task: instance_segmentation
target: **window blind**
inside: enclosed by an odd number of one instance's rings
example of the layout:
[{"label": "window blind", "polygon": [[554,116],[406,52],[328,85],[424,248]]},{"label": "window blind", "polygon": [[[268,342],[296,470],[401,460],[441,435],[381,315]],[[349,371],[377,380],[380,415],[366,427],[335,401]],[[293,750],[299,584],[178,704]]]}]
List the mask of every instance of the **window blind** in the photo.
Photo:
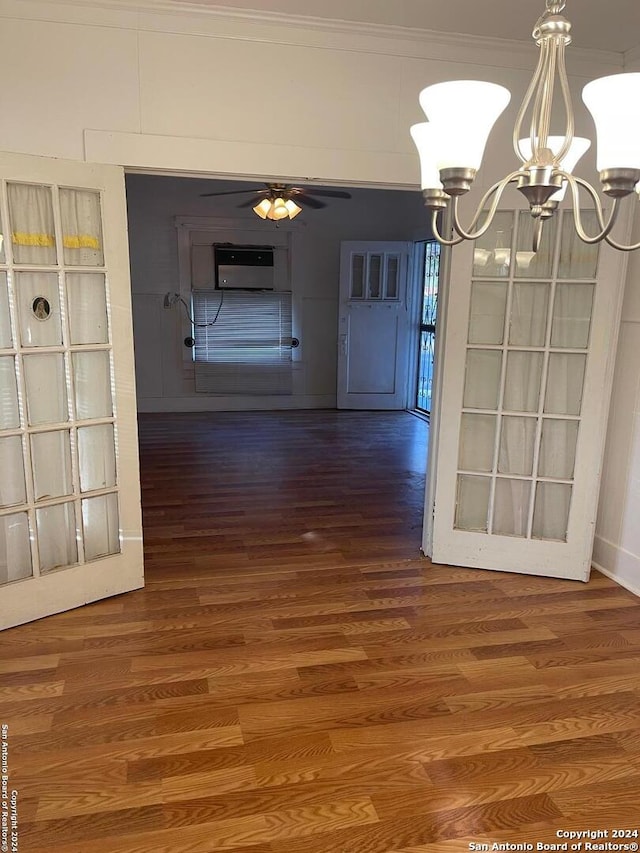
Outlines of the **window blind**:
[{"label": "window blind", "polygon": [[268,292],[199,290],[192,293],[195,328],[194,356],[196,372],[196,392],[230,394],[291,394],[292,374],[291,342],[292,336],[291,292]]}]

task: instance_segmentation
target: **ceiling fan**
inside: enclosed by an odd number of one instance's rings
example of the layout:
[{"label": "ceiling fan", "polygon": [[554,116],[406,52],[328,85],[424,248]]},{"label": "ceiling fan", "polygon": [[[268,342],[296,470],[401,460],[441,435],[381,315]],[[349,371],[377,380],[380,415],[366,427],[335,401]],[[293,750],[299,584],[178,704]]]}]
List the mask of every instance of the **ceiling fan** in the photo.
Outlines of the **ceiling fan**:
[{"label": "ceiling fan", "polygon": [[309,187],[309,188],[267,183],[264,189],[256,188],[206,193],[202,193],[201,197],[219,196],[251,193],[252,197],[238,206],[239,208],[253,207],[254,212],[263,219],[279,219],[288,218],[293,219],[302,209],[297,202],[314,209],[320,209],[326,207],[326,202],[320,201],[316,196],[333,198],[350,199],[352,195],[346,191]]}]

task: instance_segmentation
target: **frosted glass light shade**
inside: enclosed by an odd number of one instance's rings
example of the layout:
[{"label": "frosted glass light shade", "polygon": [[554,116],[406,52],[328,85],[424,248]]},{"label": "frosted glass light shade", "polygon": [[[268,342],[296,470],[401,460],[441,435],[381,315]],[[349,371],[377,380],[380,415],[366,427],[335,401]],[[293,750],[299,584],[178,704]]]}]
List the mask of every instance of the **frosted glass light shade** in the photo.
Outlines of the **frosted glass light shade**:
[{"label": "frosted glass light shade", "polygon": [[532,261],[536,253],[532,251],[516,251],[516,264],[519,269],[525,270],[529,268]]},{"label": "frosted glass light shade", "polygon": [[271,209],[271,201],[265,198],[258,204],[252,208],[255,213],[262,219],[266,219]]},{"label": "frosted glass light shade", "polygon": [[419,155],[421,171],[421,189],[442,189],[437,162],[435,127],[429,122],[423,122],[410,126],[410,133],[418,151]]},{"label": "frosted glass light shade", "polygon": [[[561,168],[565,171],[572,174],[575,167],[580,159],[589,148],[591,144],[590,140],[582,137],[574,137],[569,150],[560,164]],[[565,137],[559,136],[548,136],[548,146],[555,155],[562,147]],[[530,138],[519,139],[520,150],[527,160],[531,158],[532,154],[532,150]],[[566,192],[567,182],[563,181],[562,187],[550,197],[549,201],[561,201],[564,197]]]},{"label": "frosted glass light shade", "polygon": [[640,100],[640,73],[621,73],[594,80],[584,87],[582,97],[594,120],[597,134],[597,171],[615,168],[640,169],[640,111],[638,107]]},{"label": "frosted glass light shade", "polygon": [[490,82],[462,80],[439,83],[423,89],[419,96],[420,104],[428,119],[436,125],[440,139],[437,156],[437,165],[439,169],[458,167],[479,169],[488,137],[495,122],[509,103],[511,95],[505,87]]},{"label": "frosted glass light shade", "polygon": [[277,221],[288,217],[289,213],[287,209],[283,197],[278,197],[273,202],[270,210],[267,216],[270,219]]},{"label": "frosted glass light shade", "polygon": [[290,199],[285,202],[285,206],[287,210],[289,218],[292,219],[299,214],[303,209]]}]

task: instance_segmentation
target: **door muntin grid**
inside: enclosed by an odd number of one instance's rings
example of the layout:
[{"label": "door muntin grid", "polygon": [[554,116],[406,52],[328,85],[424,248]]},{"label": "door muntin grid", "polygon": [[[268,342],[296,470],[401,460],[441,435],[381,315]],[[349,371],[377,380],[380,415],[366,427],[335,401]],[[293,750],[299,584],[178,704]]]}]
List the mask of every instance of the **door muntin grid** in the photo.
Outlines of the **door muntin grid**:
[{"label": "door muntin grid", "polygon": [[398,302],[401,297],[400,277],[401,273],[401,256],[398,252],[356,251],[351,254],[350,262],[349,301],[384,302]]},{"label": "door muntin grid", "polygon": [[[0,449],[10,460],[10,477],[0,489],[0,584],[24,579],[121,552],[116,456],[117,428],[114,407],[113,358],[108,309],[108,278],[104,263],[101,193],[97,190],[2,181],[0,185],[0,217],[7,225],[0,258]],[[24,204],[35,204],[36,210],[23,211]]]},{"label": "door muntin grid", "polygon": [[459,452],[454,527],[459,530],[532,539],[566,541],[573,491],[575,458],[581,418],[583,388],[588,354],[599,247],[584,247],[576,245],[569,213],[558,223],[548,223],[539,257],[527,251],[531,238],[528,212],[502,212],[498,215],[493,234],[488,233],[474,255]]}]

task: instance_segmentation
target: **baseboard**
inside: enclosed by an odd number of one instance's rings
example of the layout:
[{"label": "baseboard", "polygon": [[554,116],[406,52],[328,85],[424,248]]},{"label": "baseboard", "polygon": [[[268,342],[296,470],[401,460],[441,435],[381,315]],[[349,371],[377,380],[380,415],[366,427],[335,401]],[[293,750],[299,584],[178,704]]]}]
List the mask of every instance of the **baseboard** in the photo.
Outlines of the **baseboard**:
[{"label": "baseboard", "polygon": [[613,581],[640,598],[640,558],[617,545],[601,537],[595,536],[592,566]]},{"label": "baseboard", "polygon": [[197,397],[166,397],[142,398],[137,401],[137,410],[141,413],[166,413],[222,411],[263,411],[309,409],[336,409],[336,395],[254,396],[245,397],[201,395]]}]

